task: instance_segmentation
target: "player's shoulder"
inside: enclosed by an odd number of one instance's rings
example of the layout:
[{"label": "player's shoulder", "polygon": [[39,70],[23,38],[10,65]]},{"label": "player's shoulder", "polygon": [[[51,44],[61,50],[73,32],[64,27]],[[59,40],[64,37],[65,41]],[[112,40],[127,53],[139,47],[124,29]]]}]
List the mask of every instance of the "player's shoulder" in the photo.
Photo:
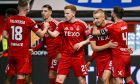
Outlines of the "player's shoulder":
[{"label": "player's shoulder", "polygon": [[115,23],[109,20],[104,21],[106,22],[105,28],[106,27],[111,26]]},{"label": "player's shoulder", "polygon": [[82,24],[86,25],[86,24],[83,20],[79,19],[76,19],[76,21]]},{"label": "player's shoulder", "polygon": [[86,28],[87,26],[86,22],[84,22],[84,21],[80,19],[76,19],[77,22],[84,25]]},{"label": "player's shoulder", "polygon": [[108,24],[110,24],[115,23],[109,20],[106,20],[107,25]]},{"label": "player's shoulder", "polygon": [[107,22],[106,28],[107,27],[111,27],[115,25],[117,23],[115,23],[111,21]]},{"label": "player's shoulder", "polygon": [[123,21],[122,20],[122,24],[128,25],[127,24],[127,22]]},{"label": "player's shoulder", "polygon": [[115,22],[114,24],[117,26],[125,26],[123,25],[127,26],[127,22],[126,22],[122,20],[122,21]]},{"label": "player's shoulder", "polygon": [[16,16],[11,16],[7,18],[7,21],[11,19],[14,19],[15,17]]},{"label": "player's shoulder", "polygon": [[59,25],[64,24],[67,22],[63,20],[62,19],[59,23]]},{"label": "player's shoulder", "polygon": [[59,22],[58,20],[53,18],[52,21],[56,26],[57,24],[58,26]]},{"label": "player's shoulder", "polygon": [[36,23],[34,20],[28,17],[25,18],[30,22]]}]

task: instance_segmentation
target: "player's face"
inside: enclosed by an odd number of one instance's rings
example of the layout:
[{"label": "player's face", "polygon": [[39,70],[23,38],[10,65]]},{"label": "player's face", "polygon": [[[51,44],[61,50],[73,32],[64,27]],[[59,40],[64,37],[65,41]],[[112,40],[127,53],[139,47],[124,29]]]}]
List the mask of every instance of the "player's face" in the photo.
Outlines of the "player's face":
[{"label": "player's face", "polygon": [[105,20],[105,18],[104,14],[100,13],[95,13],[97,14],[93,14],[94,22],[96,26],[101,26]]},{"label": "player's face", "polygon": [[71,21],[74,16],[75,18],[75,13],[70,9],[65,9],[64,12],[64,14],[66,21]]},{"label": "player's face", "polygon": [[48,10],[48,8],[43,7],[41,13],[43,19],[46,19],[50,17],[52,13],[52,11]]}]

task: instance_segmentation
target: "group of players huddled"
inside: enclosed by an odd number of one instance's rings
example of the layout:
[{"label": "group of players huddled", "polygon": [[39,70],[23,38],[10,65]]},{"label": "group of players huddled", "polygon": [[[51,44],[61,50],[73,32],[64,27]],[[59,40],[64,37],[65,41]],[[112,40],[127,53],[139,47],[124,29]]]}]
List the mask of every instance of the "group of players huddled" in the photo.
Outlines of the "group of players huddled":
[{"label": "group of players huddled", "polygon": [[[114,7],[112,11],[111,10],[112,21],[107,20],[104,10],[98,9],[93,12],[93,26],[90,30],[85,22],[75,17],[77,11],[76,6],[72,5],[68,5],[64,7],[64,13],[65,19],[60,22],[52,17],[51,18],[52,12],[52,7],[48,4],[42,6],[41,13],[42,17],[44,20],[41,25],[39,29],[35,21],[26,16],[30,10],[29,0],[19,0],[18,5],[18,13],[13,13],[9,12],[9,16],[3,26],[4,30],[3,31],[3,38],[7,39],[8,43],[8,48],[6,51],[0,52],[1,56],[6,52],[8,52],[8,64],[6,70],[6,75],[5,84],[11,84],[13,77],[17,77],[16,84],[32,84],[31,76],[32,72],[32,58],[31,53],[37,50],[41,47],[47,45],[46,50],[48,53],[47,58],[48,56],[48,68],[50,83],[48,84],[63,84],[66,78],[69,74],[71,69],[73,69],[75,76],[78,78],[79,84],[86,84],[86,80],[85,76],[88,75],[88,71],[89,67],[94,59],[96,60],[96,64],[98,80],[98,84],[123,84],[123,80],[125,80],[126,84],[134,84],[134,83],[131,77],[131,73],[130,68],[131,58],[130,54],[133,52],[131,48],[128,48],[127,42],[128,30],[127,23],[121,19],[123,18],[124,12],[123,8],[119,7]],[[38,45],[30,49],[30,40],[31,30],[38,36],[44,39]],[[84,50],[83,46],[90,43],[93,50],[94,51],[89,61],[86,63]],[[10,11],[14,11],[12,8]]]}]

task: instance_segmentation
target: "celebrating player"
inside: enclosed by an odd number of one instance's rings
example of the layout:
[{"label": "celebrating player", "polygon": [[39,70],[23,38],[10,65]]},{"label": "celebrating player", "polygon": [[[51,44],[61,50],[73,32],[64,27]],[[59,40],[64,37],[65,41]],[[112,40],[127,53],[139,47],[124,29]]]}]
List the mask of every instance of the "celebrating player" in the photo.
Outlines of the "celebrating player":
[{"label": "celebrating player", "polygon": [[[62,42],[61,43],[61,38],[60,34],[59,36],[55,38],[51,37],[47,34],[46,34],[43,39],[43,41],[31,50],[32,52],[40,48],[45,45],[47,46],[46,49],[46,50],[48,53],[48,66],[49,74],[50,84],[55,84],[56,77],[57,73],[58,60],[59,60],[61,56],[60,51],[61,53],[61,48]],[[41,11],[42,16],[45,21],[45,22],[49,22],[50,28],[48,28],[52,31],[54,31],[57,27],[59,22],[53,18],[51,17],[52,13],[52,7],[49,5],[47,4],[43,6],[42,9],[42,13]]]},{"label": "celebrating player", "polygon": [[83,21],[76,19],[75,15],[77,10],[75,6],[73,5],[68,5],[64,7],[64,12],[66,21],[59,23],[58,28],[53,32],[52,33],[49,29],[48,31],[49,35],[53,36],[51,37],[56,37],[61,34],[62,38],[62,56],[59,62],[58,69],[58,74],[56,80],[56,84],[63,84],[64,82],[64,81],[69,73],[71,68],[74,70],[75,76],[77,76],[79,81],[79,84],[86,84],[85,75],[87,75],[87,69],[85,65],[84,49],[80,46],[82,46],[88,42],[88,40],[84,40],[84,39],[88,34],[88,30],[86,25]]},{"label": "celebrating player", "polygon": [[[18,5],[19,14],[16,16],[12,16],[8,18],[6,22],[5,29],[3,32],[3,37],[8,39],[8,46],[9,44],[8,53],[9,57],[8,58],[8,64],[10,65],[7,67],[13,70],[9,70],[14,72],[9,72],[9,74],[17,74],[17,79],[16,84],[25,84],[26,82],[25,77],[27,76],[25,75],[31,74],[31,56],[28,50],[30,45],[30,34],[31,30],[35,32],[39,37],[43,37],[47,30],[47,26],[45,26],[43,31],[37,27],[36,23],[34,21],[27,17],[26,16],[30,9],[28,1],[24,0],[19,0]],[[44,25],[47,25],[47,23],[44,23]]]},{"label": "celebrating player", "polygon": [[123,14],[124,16],[124,12],[123,8],[119,7],[114,7],[112,12],[111,15],[115,22],[115,23],[108,26],[102,29],[98,30],[97,27],[94,27],[93,30],[93,35],[104,35],[109,34],[110,39],[113,41],[117,42],[118,44],[119,45],[115,48],[110,49],[112,50],[112,65],[113,75],[117,81],[118,84],[123,84],[123,78],[125,79],[127,84],[133,84],[132,77],[131,79],[130,64],[130,58],[131,60],[130,54],[128,50],[127,40],[128,32],[127,23],[122,20]]}]

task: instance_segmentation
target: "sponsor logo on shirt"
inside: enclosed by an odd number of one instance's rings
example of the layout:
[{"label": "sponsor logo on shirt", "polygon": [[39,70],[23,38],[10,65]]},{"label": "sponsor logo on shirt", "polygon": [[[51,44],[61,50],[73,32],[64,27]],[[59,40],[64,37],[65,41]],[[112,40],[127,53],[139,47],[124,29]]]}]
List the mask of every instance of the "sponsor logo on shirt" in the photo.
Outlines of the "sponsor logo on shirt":
[{"label": "sponsor logo on shirt", "polygon": [[80,36],[80,32],[77,32],[81,29],[79,27],[75,28],[76,30],[77,31],[72,31],[75,29],[73,27],[67,28],[69,27],[65,27],[64,30],[65,36],[66,36],[79,37]]},{"label": "sponsor logo on shirt", "polygon": [[64,31],[65,35],[66,36],[79,37],[80,35],[80,33],[78,32],[66,31]]},{"label": "sponsor logo on shirt", "polygon": [[102,40],[108,40],[109,38],[108,34],[107,36],[97,36],[98,40],[104,41]]},{"label": "sponsor logo on shirt", "polygon": [[23,46],[23,43],[11,43],[11,46]]}]

